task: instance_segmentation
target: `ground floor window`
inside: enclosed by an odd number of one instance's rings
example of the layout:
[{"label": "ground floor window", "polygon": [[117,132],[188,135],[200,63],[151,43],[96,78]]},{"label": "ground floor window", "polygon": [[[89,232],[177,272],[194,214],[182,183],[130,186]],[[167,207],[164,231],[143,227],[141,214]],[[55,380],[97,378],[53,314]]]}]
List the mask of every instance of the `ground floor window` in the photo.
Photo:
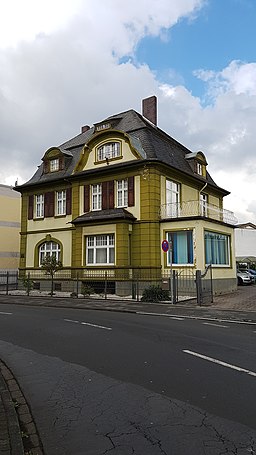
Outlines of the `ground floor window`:
[{"label": "ground floor window", "polygon": [[39,266],[41,266],[43,262],[43,261],[47,255],[54,256],[58,262],[59,260],[60,262],[60,255],[61,251],[60,246],[58,243],[54,242],[50,241],[52,242],[46,242],[40,245],[39,250]]},{"label": "ground floor window", "polygon": [[102,235],[88,236],[86,239],[86,265],[95,265],[102,264],[100,265],[109,264],[114,265],[115,259],[115,252],[114,237],[113,233],[108,235]]},{"label": "ground floor window", "polygon": [[205,231],[204,240],[205,238],[205,260],[206,264],[221,265],[230,265],[230,236],[223,234],[213,232],[209,231]]},{"label": "ground floor window", "polygon": [[174,264],[180,265],[184,265],[193,264],[193,230],[180,230],[182,231],[167,232],[167,239],[171,247],[168,252],[167,259],[167,265]]}]

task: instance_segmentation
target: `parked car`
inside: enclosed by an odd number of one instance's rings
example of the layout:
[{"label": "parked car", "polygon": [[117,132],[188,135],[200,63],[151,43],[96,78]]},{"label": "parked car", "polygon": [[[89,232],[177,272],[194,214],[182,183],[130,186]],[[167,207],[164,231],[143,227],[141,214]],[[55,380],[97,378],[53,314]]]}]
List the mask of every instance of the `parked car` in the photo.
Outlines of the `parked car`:
[{"label": "parked car", "polygon": [[248,285],[253,283],[254,281],[250,275],[247,271],[237,271],[237,281],[238,285]]},{"label": "parked car", "polygon": [[255,284],[256,280],[256,271],[252,269],[247,269],[246,271],[248,272],[251,277],[252,280]]}]

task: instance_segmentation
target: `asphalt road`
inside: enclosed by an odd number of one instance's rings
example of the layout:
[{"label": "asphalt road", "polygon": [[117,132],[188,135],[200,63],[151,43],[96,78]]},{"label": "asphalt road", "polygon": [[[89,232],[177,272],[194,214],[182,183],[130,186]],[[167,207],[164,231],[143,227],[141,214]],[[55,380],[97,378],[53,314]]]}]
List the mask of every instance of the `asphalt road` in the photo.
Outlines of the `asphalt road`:
[{"label": "asphalt road", "polygon": [[117,454],[156,455],[160,454],[187,455],[213,455],[222,454],[251,455],[256,453],[256,325],[202,320],[194,320],[177,317],[150,316],[124,313],[70,309],[36,308],[8,304],[0,305],[0,356],[13,371],[30,405],[47,455],[90,455]]}]

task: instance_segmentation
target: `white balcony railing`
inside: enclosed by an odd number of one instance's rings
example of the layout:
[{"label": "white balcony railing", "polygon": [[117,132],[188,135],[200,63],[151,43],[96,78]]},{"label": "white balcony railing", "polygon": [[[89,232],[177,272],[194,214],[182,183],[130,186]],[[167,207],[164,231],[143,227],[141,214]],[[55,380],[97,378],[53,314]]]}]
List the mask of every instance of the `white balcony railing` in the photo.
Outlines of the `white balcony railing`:
[{"label": "white balcony railing", "polygon": [[177,203],[163,204],[160,210],[160,215],[161,219],[170,218],[198,217],[201,216],[216,220],[221,221],[225,223],[235,225],[238,221],[233,212],[225,209],[221,209],[214,205],[201,201],[197,201],[193,200],[195,201],[190,201],[181,203]]}]

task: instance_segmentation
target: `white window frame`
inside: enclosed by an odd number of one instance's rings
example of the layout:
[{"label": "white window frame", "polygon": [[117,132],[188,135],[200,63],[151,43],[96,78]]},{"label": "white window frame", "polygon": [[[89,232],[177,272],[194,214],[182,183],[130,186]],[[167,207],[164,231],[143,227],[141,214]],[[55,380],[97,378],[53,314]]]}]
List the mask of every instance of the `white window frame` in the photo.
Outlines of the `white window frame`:
[{"label": "white window frame", "polygon": [[122,179],[116,181],[116,207],[127,207],[128,205],[128,179]]},{"label": "white window frame", "polygon": [[[115,265],[115,241],[114,234],[98,234],[100,235],[88,236],[86,238],[86,265],[90,266],[107,265]],[[99,260],[101,254],[106,257],[106,261]]]},{"label": "white window frame", "polygon": [[44,194],[39,194],[35,195],[35,218],[43,218],[44,216]]},{"label": "white window frame", "polygon": [[50,172],[54,172],[59,170],[59,158],[55,158],[57,159],[51,159],[50,162]]},{"label": "white window frame", "polygon": [[178,217],[180,213],[180,184],[171,180],[167,179],[166,180],[166,212],[168,217]]},{"label": "white window frame", "polygon": [[113,142],[108,142],[103,144],[97,148],[96,157],[97,155],[97,161],[103,161],[109,159],[113,159],[121,156],[121,144],[120,142],[112,141]]},{"label": "white window frame", "polygon": [[[178,230],[167,232],[166,234],[168,242],[171,246],[167,254],[167,264],[169,267],[172,263],[176,266],[188,266],[190,267],[194,265],[194,254],[195,256],[194,247],[194,234],[193,229],[188,229],[190,230],[185,229],[181,230],[177,229]],[[181,261],[180,259],[185,256],[186,254],[187,259],[191,258],[190,262],[188,261]],[[175,235],[175,240],[173,239]]]},{"label": "white window frame", "polygon": [[60,246],[57,242],[49,241],[51,242],[46,242],[42,243],[39,247],[39,267],[41,266],[44,259],[47,255],[54,256],[55,256],[56,260],[59,261],[60,261],[61,254],[61,250]]},{"label": "white window frame", "polygon": [[205,217],[207,216],[208,200],[208,195],[204,193],[200,193],[200,215]]},{"label": "white window frame", "polygon": [[56,191],[56,215],[58,216],[67,214],[66,213],[66,190],[62,190],[60,191]]},{"label": "white window frame", "polygon": [[[231,239],[229,234],[207,230],[204,230],[204,237],[205,259],[205,264],[207,265],[211,264],[213,268],[214,267],[221,267],[225,268],[230,267],[230,245]],[[217,259],[222,257],[227,259],[227,262],[218,262]],[[218,242],[225,242],[225,246],[224,243],[220,244]],[[208,260],[211,254],[211,261]],[[207,233],[208,235],[208,240],[207,238]],[[208,253],[206,252],[208,248]],[[208,241],[208,246],[207,242]],[[225,248],[220,248],[223,247]]]},{"label": "white window frame", "polygon": [[203,174],[203,165],[201,163],[197,162],[196,165],[197,174],[202,176]]},{"label": "white window frame", "polygon": [[91,206],[93,211],[100,210],[102,209],[102,185],[101,183],[99,184],[92,184],[91,187]]}]

